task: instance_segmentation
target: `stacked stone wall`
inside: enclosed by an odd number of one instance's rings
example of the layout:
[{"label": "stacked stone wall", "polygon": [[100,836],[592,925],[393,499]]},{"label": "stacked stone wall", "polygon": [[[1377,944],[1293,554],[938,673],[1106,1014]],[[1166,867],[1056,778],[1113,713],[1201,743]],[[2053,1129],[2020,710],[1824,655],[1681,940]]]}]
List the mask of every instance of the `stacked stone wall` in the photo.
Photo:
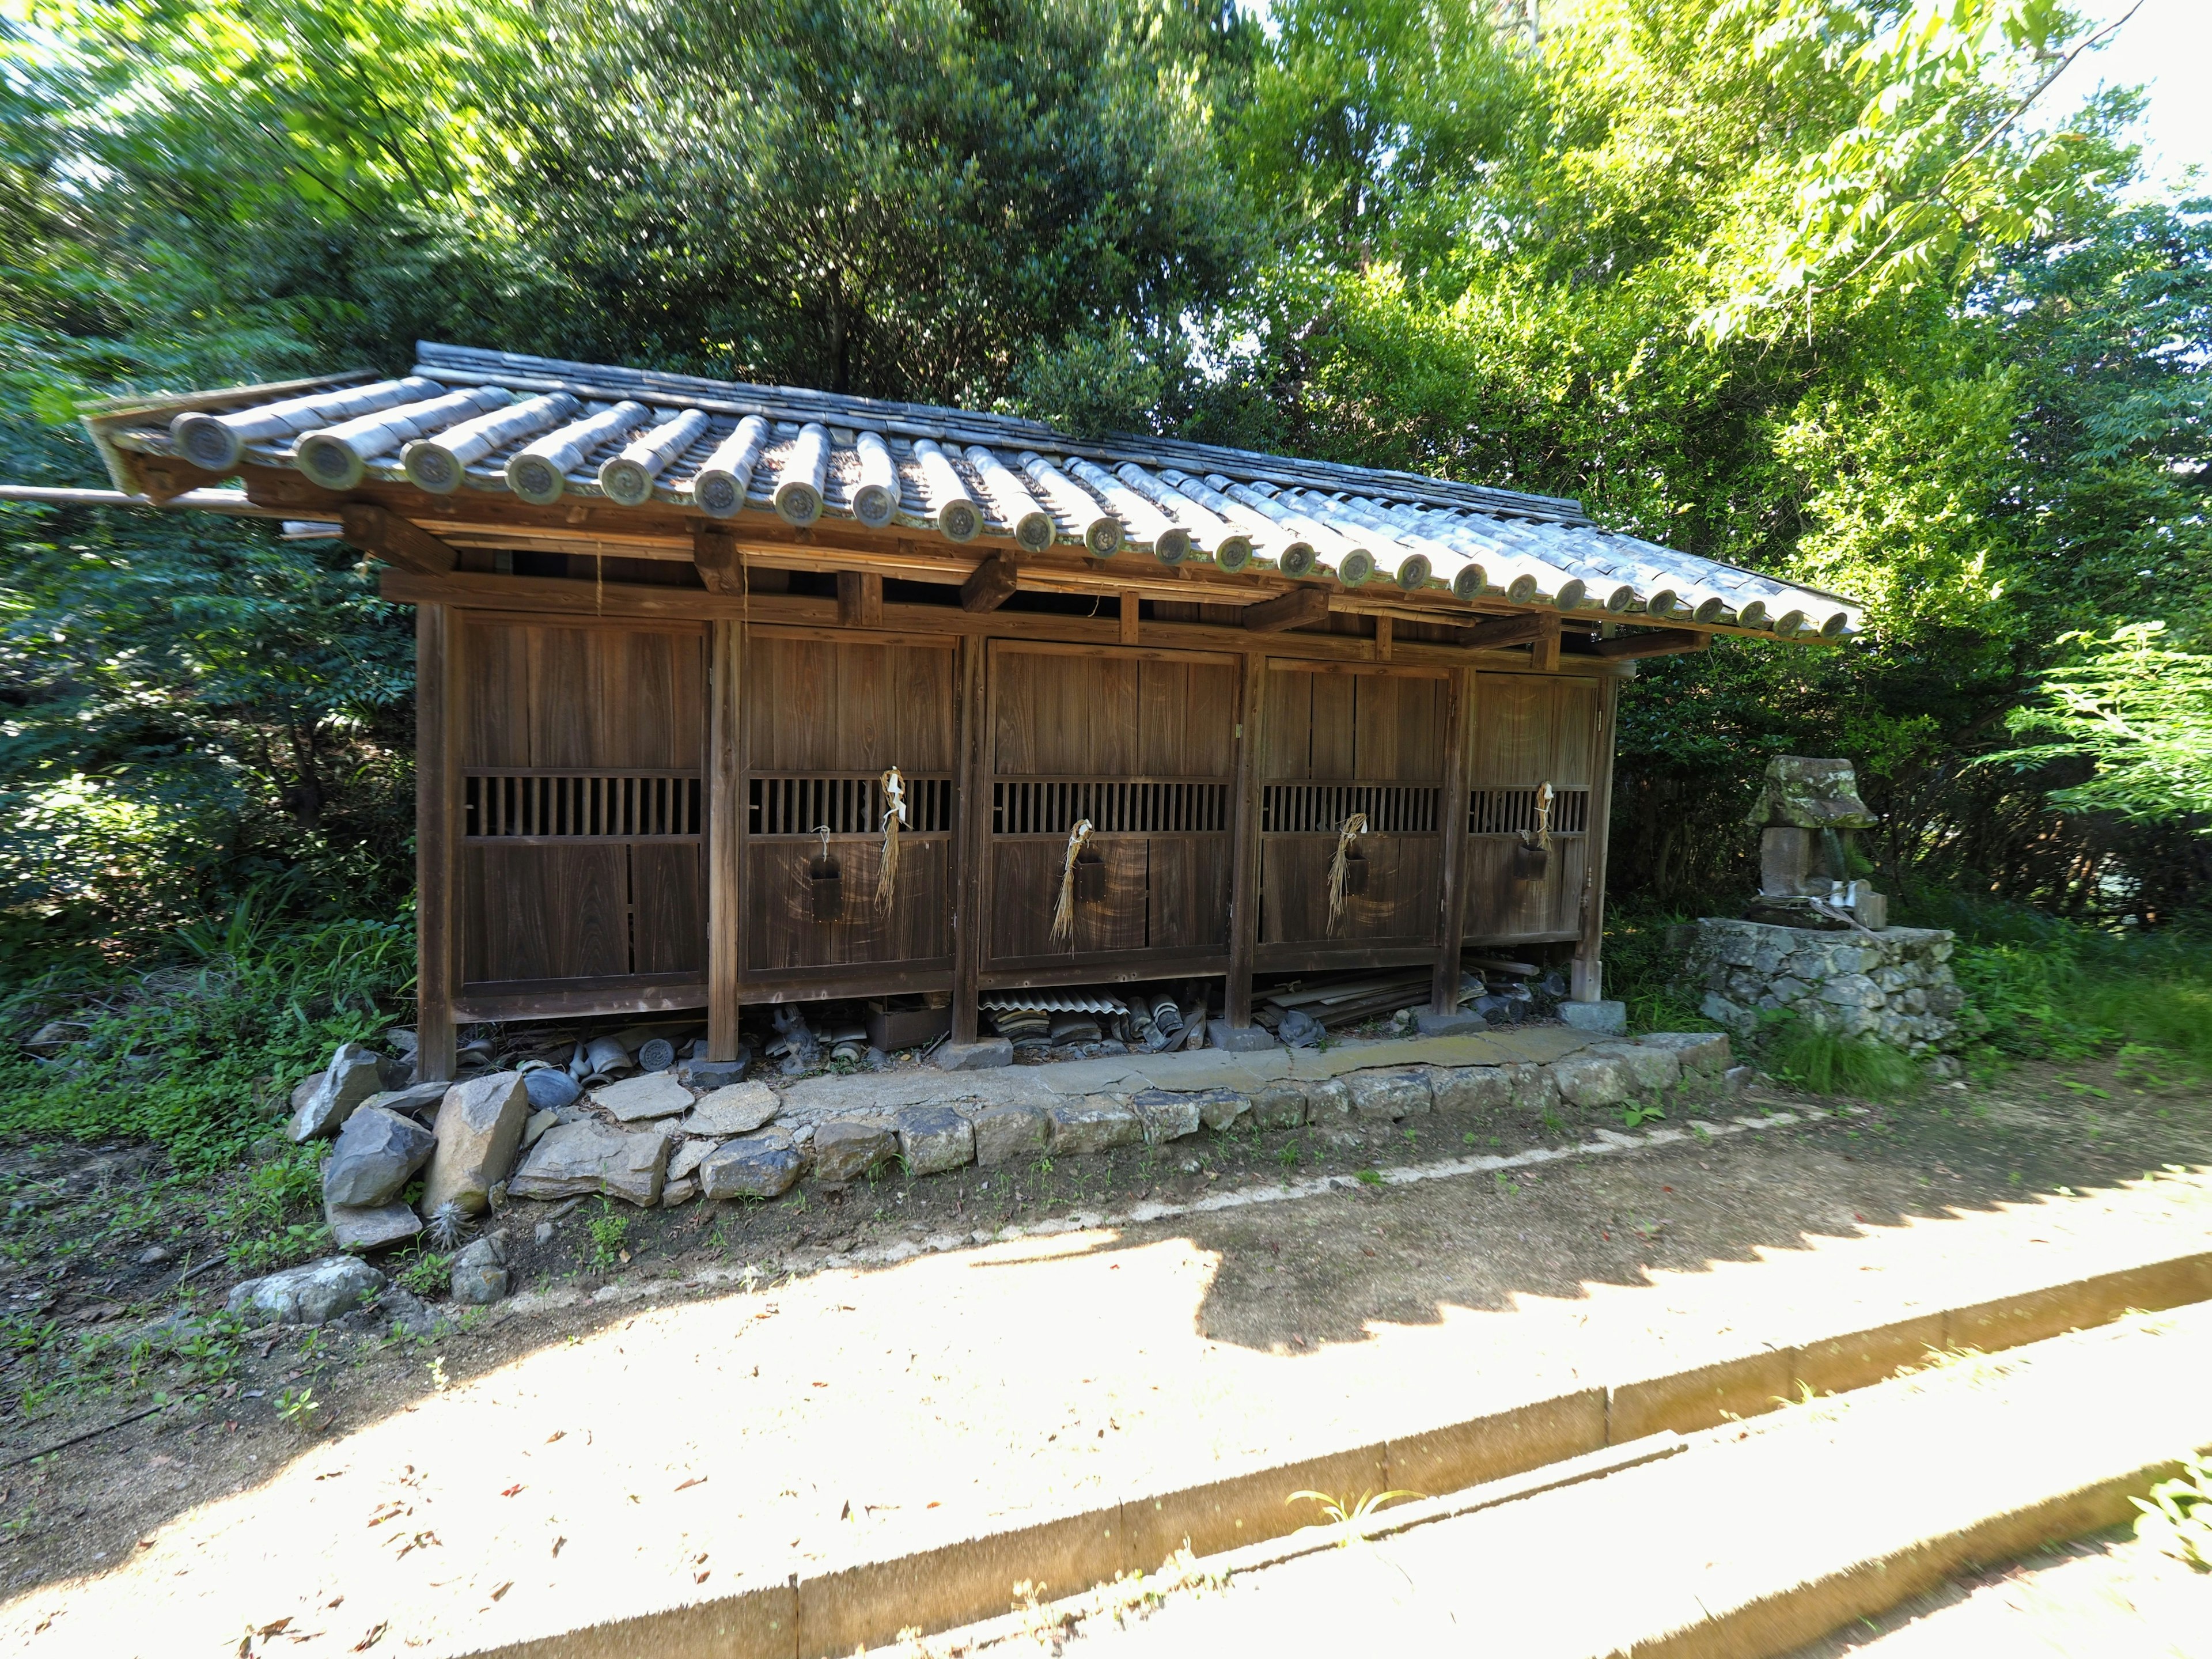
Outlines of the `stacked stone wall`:
[{"label": "stacked stone wall", "polygon": [[1963,1039],[1960,1018],[1966,1001],[1949,966],[1955,939],[1948,930],[1890,928],[1879,933],[1814,930],[1730,919],[1706,918],[1677,929],[1669,941],[1684,954],[1680,988],[1700,1003],[1702,1012],[1740,1037],[1748,1037],[1771,1013],[1786,1009],[1820,1029],[1876,1040],[1916,1054],[1948,1052]]}]

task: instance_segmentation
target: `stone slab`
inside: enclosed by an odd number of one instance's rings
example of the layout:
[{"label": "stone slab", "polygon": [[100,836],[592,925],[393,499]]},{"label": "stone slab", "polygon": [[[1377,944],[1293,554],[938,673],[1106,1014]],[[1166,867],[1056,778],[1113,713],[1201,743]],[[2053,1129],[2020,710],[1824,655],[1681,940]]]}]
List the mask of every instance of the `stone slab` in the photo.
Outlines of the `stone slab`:
[{"label": "stone slab", "polygon": [[1617,1036],[1625,1034],[1627,1028],[1626,1004],[1619,1000],[1601,1000],[1590,1001],[1571,1001],[1560,1004],[1558,1012],[1561,1019],[1577,1030]]},{"label": "stone slab", "polygon": [[1224,1017],[1207,1021],[1207,1040],[1210,1047],[1233,1053],[1255,1052],[1280,1046],[1274,1036],[1260,1025],[1232,1027]]}]

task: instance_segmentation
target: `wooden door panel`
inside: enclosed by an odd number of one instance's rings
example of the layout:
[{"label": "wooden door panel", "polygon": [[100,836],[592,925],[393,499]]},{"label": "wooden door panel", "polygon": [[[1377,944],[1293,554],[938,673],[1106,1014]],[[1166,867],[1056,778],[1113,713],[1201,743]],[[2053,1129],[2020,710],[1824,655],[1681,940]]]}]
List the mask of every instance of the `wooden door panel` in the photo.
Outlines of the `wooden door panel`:
[{"label": "wooden door panel", "polygon": [[1369,867],[1365,892],[1346,896],[1343,915],[1333,932],[1328,925],[1328,872],[1337,847],[1334,836],[1273,836],[1264,839],[1261,872],[1261,943],[1267,944],[1346,944],[1388,941],[1403,945],[1422,943],[1434,937],[1438,875],[1436,839],[1432,836],[1370,836],[1360,843]]},{"label": "wooden door panel", "polygon": [[1143,949],[1146,943],[1148,845],[1142,837],[1098,837],[1091,843],[1105,865],[1105,891],[1103,898],[1076,902],[1070,941],[1054,940],[1049,933],[1065,859],[1065,844],[1037,840],[998,840],[991,850],[992,917],[990,957],[998,961]]},{"label": "wooden door panel", "polygon": [[1148,843],[1147,944],[1152,948],[1218,949],[1227,944],[1233,848],[1230,836],[1211,835],[1200,836],[1154,837]]},{"label": "wooden door panel", "polygon": [[507,848],[472,844],[464,853],[464,979],[466,982],[627,975],[630,969],[627,849],[618,845]]},{"label": "wooden door panel", "polygon": [[704,971],[706,900],[700,848],[695,845],[637,845],[629,848],[633,909],[634,972],[646,974]]},{"label": "wooden door panel", "polygon": [[1587,834],[1559,831],[1558,823],[1584,823],[1597,763],[1595,725],[1601,687],[1590,681],[1523,675],[1484,674],[1476,677],[1475,729],[1469,788],[1477,794],[1531,791],[1546,783],[1576,799],[1559,802],[1547,868],[1540,877],[1518,878],[1514,874],[1516,834],[1476,832],[1469,836],[1468,938],[1498,939],[1568,934],[1578,930],[1590,848]]},{"label": "wooden door panel", "polygon": [[1000,775],[1127,775],[1137,773],[1139,664],[1133,659],[1098,655],[1001,650],[994,654],[994,768]]},{"label": "wooden door panel", "polygon": [[744,934],[747,972],[763,975],[817,968],[943,959],[950,955],[951,837],[902,837],[893,899],[888,912],[877,908],[876,889],[881,866],[881,842],[872,838],[831,838],[830,851],[841,866],[842,910],[836,921],[815,921],[810,865],[821,848],[818,839],[753,840],[744,850],[748,911]]}]

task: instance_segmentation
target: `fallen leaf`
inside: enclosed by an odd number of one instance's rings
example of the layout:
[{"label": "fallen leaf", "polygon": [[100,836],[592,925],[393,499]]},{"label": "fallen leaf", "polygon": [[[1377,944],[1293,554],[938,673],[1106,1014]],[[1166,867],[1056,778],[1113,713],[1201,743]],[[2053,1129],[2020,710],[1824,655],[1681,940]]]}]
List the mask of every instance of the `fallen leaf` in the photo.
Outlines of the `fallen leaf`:
[{"label": "fallen leaf", "polygon": [[679,1492],[707,1482],[708,1476],[693,1476],[678,1484],[673,1490]]},{"label": "fallen leaf", "polygon": [[380,1639],[388,1629],[388,1621],[378,1623],[367,1632],[361,1641],[356,1644],[351,1650],[355,1652],[365,1652]]},{"label": "fallen leaf", "polygon": [[284,1631],[292,1622],[291,1616],[288,1615],[260,1627],[256,1633],[261,1638],[265,1638]]},{"label": "fallen leaf", "polygon": [[544,1443],[551,1444],[565,1437],[566,1430],[557,1430],[548,1437]]},{"label": "fallen leaf", "polygon": [[710,1577],[710,1570],[702,1570],[695,1574],[695,1583],[703,1583]]},{"label": "fallen leaf", "polygon": [[526,1488],[522,1483],[517,1483],[502,1491],[501,1496],[510,1498],[517,1495]]},{"label": "fallen leaf", "polygon": [[494,1602],[500,1601],[512,1587],[512,1581],[507,1581],[493,1590],[490,1598]]},{"label": "fallen leaf", "polygon": [[557,1558],[567,1540],[563,1535],[556,1537],[551,1547],[551,1554],[554,1558]]}]

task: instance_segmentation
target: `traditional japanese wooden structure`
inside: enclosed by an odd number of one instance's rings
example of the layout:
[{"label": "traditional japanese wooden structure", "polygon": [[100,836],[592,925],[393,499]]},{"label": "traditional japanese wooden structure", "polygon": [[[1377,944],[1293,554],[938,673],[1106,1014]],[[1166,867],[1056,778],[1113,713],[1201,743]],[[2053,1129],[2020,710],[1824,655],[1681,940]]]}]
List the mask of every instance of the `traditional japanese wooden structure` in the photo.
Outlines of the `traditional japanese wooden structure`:
[{"label": "traditional japanese wooden structure", "polygon": [[1601,529],[1571,501],[1159,439],[1076,440],[1021,419],[426,344],[407,378],[357,374],[106,405],[88,419],[120,490],[331,526],[380,562],[382,594],[417,611],[421,1040],[425,1076],[450,1075],[456,1022],[704,1008],[714,1056],[734,1052],[741,1004],[924,993],[950,997],[955,1038],[975,1035],[978,997],[1000,988],[1212,976],[1231,1026],[1249,1025],[1255,975],[1431,964],[1438,1010],[1455,1006],[1466,948],[1571,961],[1573,995],[1597,998],[1615,694],[1639,657],[1703,648],[1715,635],[1832,642],[1862,625],[1849,601]]}]

